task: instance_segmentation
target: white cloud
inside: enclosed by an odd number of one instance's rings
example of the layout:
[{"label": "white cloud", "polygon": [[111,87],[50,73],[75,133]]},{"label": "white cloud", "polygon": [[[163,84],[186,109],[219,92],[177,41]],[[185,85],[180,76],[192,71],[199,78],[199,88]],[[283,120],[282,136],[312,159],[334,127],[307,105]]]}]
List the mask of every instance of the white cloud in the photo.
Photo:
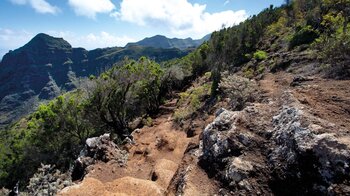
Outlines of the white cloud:
[{"label": "white cloud", "polygon": [[10,29],[0,28],[0,42],[2,46],[0,46],[4,49],[14,49],[19,47],[23,45],[30,40],[33,36],[33,34],[27,31],[23,30],[14,30]]},{"label": "white cloud", "polygon": [[226,0],[224,3],[224,5],[226,5],[230,3],[230,0]]},{"label": "white cloud", "polygon": [[77,15],[85,16],[94,19],[98,13],[109,13],[115,9],[115,5],[110,1],[112,0],[68,0],[69,5],[72,7]]},{"label": "white cloud", "polygon": [[16,30],[0,28],[0,41],[1,45],[0,50],[0,61],[2,58],[2,56],[10,50],[12,50],[18,48],[22,46],[30,40],[33,36],[34,35],[29,32],[24,30]]},{"label": "white cloud", "polygon": [[61,37],[65,39],[67,41],[74,47],[82,47],[86,49],[90,49],[101,48],[119,46],[124,46],[128,43],[131,42],[135,42],[135,39],[131,38],[127,36],[119,36],[103,31],[99,33],[90,33],[86,35],[76,35],[75,33],[67,31],[50,31],[46,33],[56,37]]},{"label": "white cloud", "polygon": [[206,12],[206,5],[192,4],[186,0],[149,0],[145,1],[135,0],[123,0],[120,5],[120,11],[110,14],[120,20],[137,24],[141,26],[166,26],[175,36],[190,36],[194,38],[199,38],[207,34],[220,29],[223,25],[230,26],[237,24],[245,20],[248,16],[244,10],[236,11],[229,10],[215,13],[210,13]]},{"label": "white cloud", "polygon": [[25,5],[29,4],[36,12],[44,14],[56,14],[61,10],[57,7],[52,5],[46,1],[44,0],[10,0],[12,3],[20,5]]}]

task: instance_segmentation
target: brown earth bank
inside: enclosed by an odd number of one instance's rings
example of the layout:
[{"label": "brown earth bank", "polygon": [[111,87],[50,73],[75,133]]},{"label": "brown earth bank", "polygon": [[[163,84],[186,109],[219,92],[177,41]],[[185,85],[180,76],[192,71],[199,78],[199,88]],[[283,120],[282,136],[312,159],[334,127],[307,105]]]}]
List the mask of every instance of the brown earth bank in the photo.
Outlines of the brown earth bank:
[{"label": "brown earth bank", "polygon": [[122,166],[115,161],[103,162],[98,162],[88,169],[88,173],[82,181],[73,186],[66,188],[58,195],[216,195],[350,195],[350,134],[350,80],[334,80],[317,77],[297,76],[283,71],[273,74],[266,74],[257,82],[261,98],[256,103],[250,103],[241,111],[232,111],[219,108],[223,107],[229,108],[228,102],[221,101],[211,108],[209,112],[205,110],[199,111],[180,125],[176,124],[173,119],[173,112],[176,107],[176,100],[170,101],[161,108],[161,114],[153,120],[152,126],[133,131],[134,143],[123,146],[129,155],[126,165]]}]

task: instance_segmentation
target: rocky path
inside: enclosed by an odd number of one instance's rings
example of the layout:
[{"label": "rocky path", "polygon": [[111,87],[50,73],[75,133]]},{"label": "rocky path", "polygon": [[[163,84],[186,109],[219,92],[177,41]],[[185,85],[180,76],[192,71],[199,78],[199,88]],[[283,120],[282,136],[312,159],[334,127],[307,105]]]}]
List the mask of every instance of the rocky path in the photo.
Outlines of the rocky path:
[{"label": "rocky path", "polygon": [[258,83],[262,98],[259,102],[251,103],[242,111],[234,111],[222,110],[216,114],[216,118],[203,112],[186,122],[180,127],[172,122],[172,114],[176,106],[176,99],[162,106],[162,115],[154,119],[153,126],[140,129],[133,133],[136,144],[125,146],[129,153],[129,158],[126,166],[122,167],[112,162],[96,164],[82,182],[77,185],[64,190],[60,195],[197,195],[306,195],[310,194],[323,195],[343,195],[350,194],[350,177],[349,173],[350,157],[350,83],[347,79],[343,81],[297,76],[284,72],[280,72],[273,74],[267,74]]},{"label": "rocky path", "polygon": [[[67,188],[59,194],[69,196],[78,195],[90,196],[101,195],[176,195],[176,190],[171,187],[171,183],[176,185],[175,178],[175,174],[179,175],[184,166],[186,160],[183,160],[185,152],[193,138],[189,138],[185,132],[172,122],[172,113],[176,106],[176,99],[161,107],[162,115],[154,119],[151,127],[146,127],[137,130],[133,133],[135,144],[128,144],[125,148],[130,153],[126,167],[121,167],[116,163],[111,162],[95,164],[93,168],[84,179],[82,182],[77,185]],[[203,179],[209,181],[204,171],[196,169],[188,168],[186,172],[193,173],[193,178],[201,177],[201,181],[196,180],[197,184],[190,187],[190,193],[209,193],[206,189],[201,189]],[[199,141],[198,136],[195,139]]]}]

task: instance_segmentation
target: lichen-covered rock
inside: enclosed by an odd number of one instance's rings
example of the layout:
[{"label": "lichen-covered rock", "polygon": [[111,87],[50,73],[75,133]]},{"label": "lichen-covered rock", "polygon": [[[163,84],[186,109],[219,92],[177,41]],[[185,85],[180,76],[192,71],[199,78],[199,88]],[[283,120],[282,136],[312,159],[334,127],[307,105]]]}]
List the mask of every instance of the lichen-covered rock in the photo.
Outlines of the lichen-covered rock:
[{"label": "lichen-covered rock", "polygon": [[243,189],[248,192],[240,192],[248,194],[249,191],[255,191],[248,179],[252,174],[256,172],[256,163],[251,162],[247,156],[251,154],[250,149],[250,145],[254,143],[255,137],[249,132],[243,129],[239,125],[246,123],[246,110],[234,112],[223,109],[220,109],[217,113],[217,117],[212,123],[207,126],[203,132],[202,149],[203,154],[200,158],[200,162],[204,168],[212,172],[222,181],[235,189]]},{"label": "lichen-covered rock", "polygon": [[252,163],[248,161],[245,161],[238,157],[234,157],[231,161],[230,159],[230,163],[227,168],[226,173],[226,178],[230,180],[231,181],[231,185],[235,185],[232,183],[238,183],[247,178],[250,172],[252,172],[254,169]]},{"label": "lichen-covered rock", "polygon": [[44,165],[42,164],[37,173],[31,178],[28,187],[27,185],[29,195],[45,196],[46,195],[55,195],[61,190],[66,187],[71,186],[72,184],[71,176],[69,172],[65,173],[60,172],[59,170],[54,170],[54,166],[48,165]]},{"label": "lichen-covered rock", "polygon": [[73,176],[73,180],[81,179],[86,173],[87,168],[92,165],[97,161],[101,161],[106,162],[113,161],[120,165],[118,166],[124,166],[126,163],[128,158],[128,154],[125,150],[120,150],[116,144],[112,141],[109,134],[105,134],[99,137],[87,138],[85,148],[81,151],[79,156],[75,163],[75,164],[72,176]]},{"label": "lichen-covered rock", "polygon": [[[272,139],[274,144],[269,155],[269,160],[274,172],[273,174],[281,189],[295,187],[299,187],[300,193],[307,192],[314,194],[331,194],[331,189],[328,189],[334,184],[340,184],[347,183],[350,178],[350,147],[348,143],[342,141],[340,137],[335,137],[334,134],[321,134],[317,135],[314,130],[310,129],[311,126],[305,128],[300,124],[300,119],[304,117],[301,111],[294,108],[285,107],[280,114],[273,118],[274,127]],[[348,184],[343,186],[349,188]],[[287,182],[293,182],[288,184]]]},{"label": "lichen-covered rock", "polygon": [[203,132],[203,155],[202,159],[206,159],[210,161],[216,161],[222,158],[232,156],[230,155],[239,153],[243,145],[238,140],[235,136],[235,131],[236,127],[234,122],[238,119],[238,112],[234,112],[222,109],[219,109],[222,110],[219,115],[214,121],[214,122],[208,125]]}]

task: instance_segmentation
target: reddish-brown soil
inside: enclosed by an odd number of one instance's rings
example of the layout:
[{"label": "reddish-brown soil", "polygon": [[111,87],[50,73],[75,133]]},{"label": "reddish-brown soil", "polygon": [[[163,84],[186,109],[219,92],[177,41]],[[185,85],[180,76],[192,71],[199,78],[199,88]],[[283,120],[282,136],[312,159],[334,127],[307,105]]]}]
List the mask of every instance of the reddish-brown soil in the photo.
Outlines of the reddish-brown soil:
[{"label": "reddish-brown soil", "polygon": [[[181,127],[173,123],[172,114],[176,104],[176,99],[161,107],[163,112],[154,120],[152,127],[145,127],[133,133],[136,145],[130,145],[124,146],[129,152],[129,159],[126,167],[121,167],[113,163],[98,163],[79,185],[67,188],[59,195],[167,195],[213,195],[220,193],[220,185],[216,180],[209,178],[207,173],[198,166],[198,160],[200,135],[206,125],[213,121],[213,116],[208,114],[200,114],[193,120],[189,120]],[[303,111],[318,118],[318,124],[323,118],[325,129],[319,130],[321,132],[331,132],[335,130],[341,130],[341,135],[345,136],[349,134],[350,126],[350,80],[336,80],[324,79],[317,77],[301,82],[294,86],[290,85],[295,75],[284,72],[274,74],[267,74],[258,82],[262,98],[262,103],[256,103],[259,114],[254,120],[261,122],[262,128],[267,129],[271,126],[271,119],[288,99],[292,97]],[[256,156],[250,161],[259,161],[260,156]],[[327,126],[334,128],[327,130]]]},{"label": "reddish-brown soil", "polygon": [[[193,133],[194,137],[190,138],[187,136],[186,132],[172,121],[172,115],[176,105],[176,99],[161,107],[162,111],[160,116],[154,119],[151,127],[145,127],[133,133],[136,144],[133,145],[129,144],[124,148],[130,153],[126,167],[121,167],[116,163],[111,162],[105,163],[97,163],[94,167],[80,184],[69,188],[60,193],[60,195],[124,195],[161,195],[166,194],[174,196],[176,192],[175,188],[169,185],[176,183],[173,179],[175,175],[180,173],[186,167],[190,164],[196,165],[195,156],[187,155],[185,152],[190,146],[199,144],[199,134],[205,126],[204,122],[197,120],[195,124],[201,124],[201,126],[195,127]],[[193,195],[214,194],[217,190],[217,185],[208,178],[206,173],[201,169],[197,167],[192,167],[187,170],[187,180],[186,184],[189,190],[187,195]]]},{"label": "reddish-brown soil", "polygon": [[[284,92],[289,91],[297,99],[299,103],[303,105],[303,109],[312,115],[326,121],[333,127],[336,127],[341,130],[348,131],[350,130],[350,80],[339,80],[325,79],[318,77],[309,78],[309,81],[300,82],[300,84],[294,87],[290,86],[290,84],[293,80],[293,75],[285,72],[280,72],[275,74],[267,74],[260,82],[261,89],[265,92],[265,96],[272,101],[282,101],[283,95]],[[331,131],[333,130],[327,130],[327,132]]]}]

